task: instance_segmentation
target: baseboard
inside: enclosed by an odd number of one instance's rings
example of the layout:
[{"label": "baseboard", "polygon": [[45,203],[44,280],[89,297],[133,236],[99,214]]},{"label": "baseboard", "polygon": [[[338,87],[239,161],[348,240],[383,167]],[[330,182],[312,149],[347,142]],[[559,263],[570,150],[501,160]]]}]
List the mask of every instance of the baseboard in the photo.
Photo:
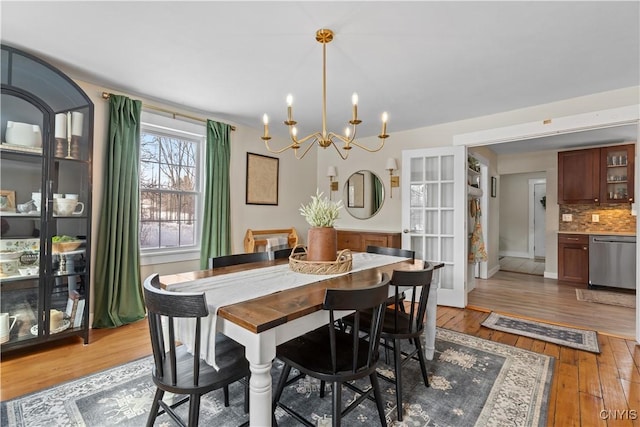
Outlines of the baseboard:
[{"label": "baseboard", "polygon": [[500,264],[496,265],[492,268],[487,271],[487,274],[489,278],[496,274],[499,270],[500,272]]},{"label": "baseboard", "polygon": [[555,279],[557,280],[558,278],[558,273],[556,272],[551,272],[545,271],[543,276],[544,278]]},{"label": "baseboard", "polygon": [[499,254],[500,257],[512,257],[525,258],[529,258],[529,254],[528,252],[510,251],[500,251]]}]

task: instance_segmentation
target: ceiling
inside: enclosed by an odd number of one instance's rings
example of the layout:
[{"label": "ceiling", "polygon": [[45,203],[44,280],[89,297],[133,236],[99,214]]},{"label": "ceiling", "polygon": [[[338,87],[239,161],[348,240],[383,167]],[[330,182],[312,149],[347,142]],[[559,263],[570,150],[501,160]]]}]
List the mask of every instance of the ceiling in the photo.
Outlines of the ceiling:
[{"label": "ceiling", "polygon": [[335,32],[334,41],[327,45],[327,122],[329,130],[341,133],[351,115],[351,93],[359,93],[360,137],[380,133],[380,114],[386,110],[389,115],[388,133],[507,111],[610,90],[640,85],[640,2],[536,2],[415,2],[225,2],[81,1],[61,2],[1,1],[1,42],[29,51],[65,69],[73,77],[133,96],[140,96],[218,119],[260,129],[263,112],[271,116],[271,133],[286,134],[286,94],[294,95],[294,116],[301,136],[319,130],[321,125],[322,46],[315,39],[316,29],[329,28]]}]

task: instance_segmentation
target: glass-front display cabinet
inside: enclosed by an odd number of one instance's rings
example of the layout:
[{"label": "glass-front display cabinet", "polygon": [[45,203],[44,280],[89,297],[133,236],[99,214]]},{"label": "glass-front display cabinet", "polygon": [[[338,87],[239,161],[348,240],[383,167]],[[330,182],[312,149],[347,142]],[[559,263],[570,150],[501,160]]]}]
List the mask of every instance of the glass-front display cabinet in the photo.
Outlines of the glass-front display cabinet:
[{"label": "glass-front display cabinet", "polygon": [[606,203],[618,203],[633,202],[634,188],[634,172],[635,144],[626,144],[628,145],[605,147],[601,147],[601,181],[602,183],[601,196],[602,201]]},{"label": "glass-front display cabinet", "polygon": [[5,352],[75,335],[83,338],[86,345],[89,338],[89,313],[91,225],[92,145],[94,108],[89,98],[79,86],[59,70],[34,56],[9,46],[1,45],[0,194],[0,213],[1,227],[0,250],[0,350]]}]

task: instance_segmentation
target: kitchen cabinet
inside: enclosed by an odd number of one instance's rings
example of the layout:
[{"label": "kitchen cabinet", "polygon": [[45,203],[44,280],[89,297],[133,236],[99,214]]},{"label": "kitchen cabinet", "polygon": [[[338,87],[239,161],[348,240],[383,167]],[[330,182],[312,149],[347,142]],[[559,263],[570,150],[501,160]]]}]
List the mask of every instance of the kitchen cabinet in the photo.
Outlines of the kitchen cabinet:
[{"label": "kitchen cabinet", "polygon": [[606,203],[616,203],[633,202],[634,188],[634,175],[635,147],[634,143],[620,146],[604,147],[600,149],[601,200]]},{"label": "kitchen cabinet", "polygon": [[36,57],[11,47],[1,45],[1,110],[0,178],[2,183],[0,213],[2,232],[0,242],[0,309],[12,321],[7,325],[0,325],[0,349],[3,353],[73,336],[81,336],[85,344],[89,341],[89,327],[91,220],[91,174],[93,119],[93,104],[79,86],[60,71]]},{"label": "kitchen cabinet", "polygon": [[600,199],[600,148],[595,148],[558,152],[558,204],[586,204],[599,203]]},{"label": "kitchen cabinet", "polygon": [[589,236],[584,234],[558,234],[558,280],[584,284],[588,284],[589,278]]},{"label": "kitchen cabinet", "polygon": [[337,230],[337,236],[338,250],[347,249],[358,252],[365,252],[368,245],[387,247],[401,248],[401,236],[399,232],[387,232],[356,230]]},{"label": "kitchen cabinet", "polygon": [[622,145],[558,152],[558,204],[629,203],[633,201],[634,187],[634,164],[635,148],[634,144]]}]

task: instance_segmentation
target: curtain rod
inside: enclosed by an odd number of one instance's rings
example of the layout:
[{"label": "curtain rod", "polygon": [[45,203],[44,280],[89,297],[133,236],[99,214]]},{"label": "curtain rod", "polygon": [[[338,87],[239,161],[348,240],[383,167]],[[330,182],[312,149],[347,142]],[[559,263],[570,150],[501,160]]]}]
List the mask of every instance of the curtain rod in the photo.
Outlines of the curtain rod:
[{"label": "curtain rod", "polygon": [[[154,106],[146,104],[142,104],[144,108],[153,110],[165,113],[170,114],[174,117],[179,116],[184,117],[192,120],[201,122],[206,123],[208,120],[197,117],[185,114]],[[110,98],[110,93],[106,92],[102,92],[102,98],[106,100]],[[231,131],[235,131],[236,130],[235,126],[230,126]]]}]

